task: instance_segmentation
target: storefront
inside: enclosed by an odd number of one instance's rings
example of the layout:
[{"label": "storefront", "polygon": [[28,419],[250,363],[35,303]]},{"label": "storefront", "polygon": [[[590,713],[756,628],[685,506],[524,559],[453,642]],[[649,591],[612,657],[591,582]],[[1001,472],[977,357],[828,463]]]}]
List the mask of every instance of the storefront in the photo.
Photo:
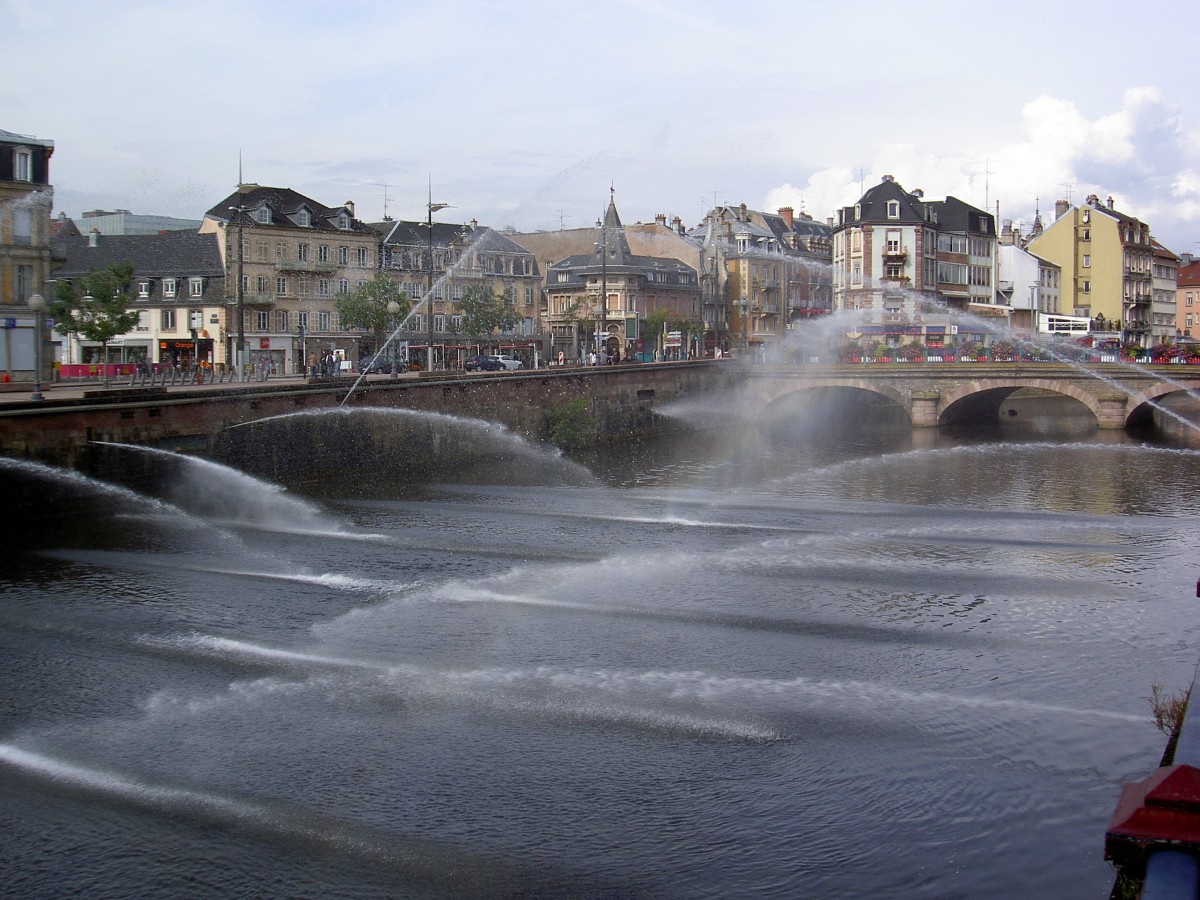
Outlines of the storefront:
[{"label": "storefront", "polygon": [[158,364],[183,369],[190,369],[197,365],[206,367],[211,366],[213,357],[213,340],[208,338],[199,338],[195,339],[159,339],[158,344]]}]

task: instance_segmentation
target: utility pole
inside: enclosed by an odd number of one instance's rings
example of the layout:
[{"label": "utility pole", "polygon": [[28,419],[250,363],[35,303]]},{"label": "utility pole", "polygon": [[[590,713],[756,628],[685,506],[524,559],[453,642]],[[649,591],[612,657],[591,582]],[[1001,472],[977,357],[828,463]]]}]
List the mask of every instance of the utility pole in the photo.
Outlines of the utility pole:
[{"label": "utility pole", "polygon": [[433,312],[434,259],[433,254],[433,230],[432,213],[447,208],[449,204],[432,202],[431,183],[430,178],[427,208],[428,250],[428,262],[426,308],[428,321],[427,371],[432,372],[434,368],[433,345],[434,337]]}]

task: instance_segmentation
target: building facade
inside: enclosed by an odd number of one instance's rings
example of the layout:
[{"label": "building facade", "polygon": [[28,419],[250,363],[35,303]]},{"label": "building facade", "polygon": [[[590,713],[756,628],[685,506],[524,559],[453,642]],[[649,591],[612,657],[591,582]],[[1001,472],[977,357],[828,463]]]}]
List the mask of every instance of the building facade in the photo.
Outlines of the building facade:
[{"label": "building facade", "polygon": [[1038,335],[1056,334],[1066,336],[1079,336],[1088,332],[1089,324],[1087,319],[1065,316],[1060,311],[1061,288],[1061,270],[1059,266],[1032,253],[1022,245],[1021,234],[1013,229],[1012,222],[1006,220],[1003,225],[997,249],[997,292],[999,304],[1012,309],[1010,326],[1016,335],[1036,340]]},{"label": "building facade", "polygon": [[[50,242],[50,224],[54,190],[50,182],[49,162],[55,148],[52,141],[0,130],[0,314],[4,328],[4,338],[0,343],[0,370],[11,380],[30,380],[35,367],[35,317],[28,307],[29,299],[36,294],[45,297],[53,263]],[[50,339],[48,330],[42,334],[42,376],[46,374],[52,353],[46,342]]]},{"label": "building facade", "polygon": [[1177,283],[1175,295],[1176,310],[1175,317],[1178,335],[1182,338],[1200,341],[1200,261],[1187,254],[1183,254],[1177,269]]},{"label": "building facade", "polygon": [[1178,335],[1176,323],[1176,299],[1177,277],[1180,259],[1177,255],[1152,238],[1153,261],[1152,280],[1151,323],[1151,346],[1173,344]]},{"label": "building facade", "polygon": [[320,357],[328,353],[355,363],[361,330],[341,327],[335,304],[336,296],[346,294],[373,277],[378,267],[378,233],[354,217],[353,202],[330,208],[290,189],[244,184],[206,213],[199,232],[218,234],[227,285],[227,307],[220,322],[218,362],[233,363],[238,356],[235,347],[239,330],[237,307],[242,306],[241,326],[245,337],[243,359],[248,363],[272,367],[279,372],[302,372],[309,356]]},{"label": "building facade", "polygon": [[80,227],[81,233],[90,233],[95,231],[102,235],[150,235],[159,234],[165,231],[197,231],[202,220],[184,219],[155,215],[133,214],[129,210],[119,209],[114,211],[94,210],[82,213]]},{"label": "building facade", "polygon": [[108,342],[107,359],[103,358],[104,347],[74,334],[67,335],[58,360],[63,366],[109,363],[155,364],[183,368],[216,363],[226,306],[225,276],[217,234],[182,231],[151,235],[102,235],[95,230],[88,235],[55,238],[54,247],[63,262],[54,275],[55,281],[71,281],[113,264],[129,263],[133,268],[132,305],[139,315],[135,329]]},{"label": "building facade", "polygon": [[692,335],[699,335],[703,327],[701,295],[696,269],[673,256],[642,256],[633,253],[612,197],[597,230],[585,230],[593,245],[588,250],[559,259],[547,268],[545,287],[548,322],[552,339],[551,356],[561,353],[565,361],[578,359],[593,351],[603,351],[611,357],[648,356],[658,349],[667,350],[671,356],[697,352],[696,348],[664,342],[661,336],[644,334],[644,320],[650,313],[659,312],[672,321],[693,323]]},{"label": "building facade", "polygon": [[1082,207],[1074,207],[1064,200],[1056,202],[1055,221],[1030,240],[1027,249],[1063,267],[1063,307],[1073,315],[1092,319],[1092,329],[1098,340],[1107,339],[1134,346],[1148,347],[1152,345],[1153,279],[1154,254],[1149,225],[1114,209],[1112,197],[1103,205],[1096,195],[1090,195]]},{"label": "building facade", "polygon": [[860,332],[870,340],[883,340],[889,347],[912,341],[939,348],[953,339],[985,341],[1011,321],[1012,311],[997,294],[995,280],[997,239],[994,216],[953,197],[940,201],[926,201],[922,190],[907,191],[887,174],[879,184],[865,192],[854,206],[838,209],[833,229],[833,308],[860,312]]},{"label": "building facade", "polygon": [[759,351],[782,340],[790,329],[809,319],[832,312],[831,228],[785,206],[775,214],[749,209],[744,203],[736,207],[727,205],[715,206],[691,235],[701,246],[701,279],[706,321],[714,325],[710,346],[718,346],[725,352],[736,350]]},{"label": "building facade", "polygon": [[544,361],[549,346],[544,340],[542,277],[535,255],[508,237],[473,220],[467,225],[389,220],[371,225],[380,237],[380,257],[382,270],[392,278],[413,305],[412,313],[397,339],[409,342],[410,352],[427,361],[422,355],[432,338],[435,368],[456,368],[472,351],[463,329],[462,298],[472,286],[503,300],[518,320],[514,327],[494,336],[497,349],[516,352],[529,365]]}]

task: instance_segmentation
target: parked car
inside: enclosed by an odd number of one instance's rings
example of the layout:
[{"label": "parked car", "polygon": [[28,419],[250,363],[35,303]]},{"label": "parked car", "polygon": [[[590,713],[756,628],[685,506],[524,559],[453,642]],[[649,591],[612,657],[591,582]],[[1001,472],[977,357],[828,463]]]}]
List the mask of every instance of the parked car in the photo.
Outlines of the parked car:
[{"label": "parked car", "polygon": [[465,371],[498,371],[503,370],[505,366],[492,357],[477,355],[468,358],[464,364]]},{"label": "parked car", "polygon": [[507,370],[514,370],[523,368],[523,363],[519,360],[507,354],[493,354],[488,358],[494,361]]},{"label": "parked car", "polygon": [[380,357],[372,361],[368,361],[364,368],[364,373],[369,374],[377,373],[390,374],[393,368],[393,363],[391,358],[385,357]]}]

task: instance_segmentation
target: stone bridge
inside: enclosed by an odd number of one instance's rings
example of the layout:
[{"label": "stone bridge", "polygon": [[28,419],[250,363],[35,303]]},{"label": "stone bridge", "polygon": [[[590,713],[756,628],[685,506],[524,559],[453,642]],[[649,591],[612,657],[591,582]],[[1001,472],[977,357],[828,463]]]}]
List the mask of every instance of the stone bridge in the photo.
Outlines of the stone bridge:
[{"label": "stone bridge", "polygon": [[914,427],[935,427],[997,416],[1001,403],[1016,390],[1030,388],[1071,397],[1092,411],[1101,429],[1121,429],[1146,422],[1152,415],[1155,401],[1172,394],[1200,391],[1200,366],[1162,364],[1158,365],[1025,363],[973,363],[904,363],[772,366],[750,368],[745,375],[758,413],[782,397],[820,388],[845,388],[865,391],[885,398],[906,411]]}]

